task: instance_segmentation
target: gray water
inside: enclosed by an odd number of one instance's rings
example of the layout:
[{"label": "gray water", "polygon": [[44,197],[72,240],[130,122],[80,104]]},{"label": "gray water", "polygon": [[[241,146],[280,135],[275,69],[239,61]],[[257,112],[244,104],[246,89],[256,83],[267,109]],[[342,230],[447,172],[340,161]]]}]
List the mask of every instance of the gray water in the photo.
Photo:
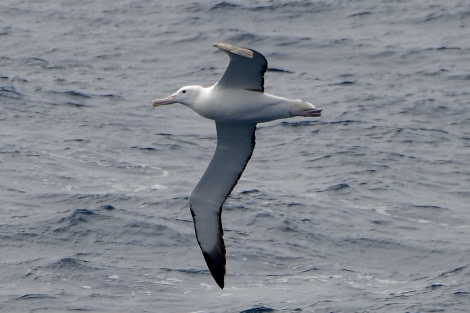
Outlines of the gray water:
[{"label": "gray water", "polygon": [[[374,1],[150,1],[33,1],[1,0],[0,11],[0,312],[9,312],[359,312],[470,312],[470,3],[466,1]],[[229,61],[226,55],[210,46],[215,42],[227,42],[256,49],[267,57],[270,69],[265,78],[266,92],[292,98],[302,98],[324,109],[322,118],[298,118],[271,122],[258,126],[256,150],[245,172],[224,207],[223,222],[227,256],[226,288],[220,291],[209,274],[195,239],[187,197],[209,162],[215,146],[215,125],[180,104],[152,109],[151,99],[168,95],[185,84],[211,85],[219,79]]]}]

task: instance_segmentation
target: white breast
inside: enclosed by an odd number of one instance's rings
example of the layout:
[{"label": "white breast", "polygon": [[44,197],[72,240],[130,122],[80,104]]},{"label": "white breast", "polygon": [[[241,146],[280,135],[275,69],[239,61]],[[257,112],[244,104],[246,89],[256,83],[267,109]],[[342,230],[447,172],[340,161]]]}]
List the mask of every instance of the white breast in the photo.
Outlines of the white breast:
[{"label": "white breast", "polygon": [[227,122],[254,122],[252,123],[264,122],[292,116],[289,103],[291,100],[256,91],[252,91],[240,89],[220,88],[214,86],[208,88],[205,92],[200,95],[195,103],[190,107],[195,111],[202,116],[213,120]]}]

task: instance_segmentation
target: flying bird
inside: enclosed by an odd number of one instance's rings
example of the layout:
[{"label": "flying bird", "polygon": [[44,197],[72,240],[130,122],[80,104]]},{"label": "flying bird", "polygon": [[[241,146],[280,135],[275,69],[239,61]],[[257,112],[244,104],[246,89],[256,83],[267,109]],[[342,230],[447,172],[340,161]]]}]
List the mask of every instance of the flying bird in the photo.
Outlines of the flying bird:
[{"label": "flying bird", "polygon": [[217,133],[217,143],[215,152],[208,167],[190,194],[189,199],[190,210],[193,218],[196,237],[209,270],[219,287],[223,289],[226,270],[226,251],[223,239],[223,232],[221,220],[222,206],[241,176],[252,154],[255,144],[255,130],[258,123],[297,116],[312,117],[320,117],[322,110],[317,108],[312,104],[300,99],[292,100],[264,93],[264,74],[267,69],[267,60],[263,55],[254,50],[225,43],[217,43],[213,46],[223,51],[229,56],[230,60],[228,67],[220,80],[212,86],[206,87],[193,85],[182,87],[168,97],[154,100],[153,107],[175,103],[179,103],[187,106],[202,116],[215,121]]}]

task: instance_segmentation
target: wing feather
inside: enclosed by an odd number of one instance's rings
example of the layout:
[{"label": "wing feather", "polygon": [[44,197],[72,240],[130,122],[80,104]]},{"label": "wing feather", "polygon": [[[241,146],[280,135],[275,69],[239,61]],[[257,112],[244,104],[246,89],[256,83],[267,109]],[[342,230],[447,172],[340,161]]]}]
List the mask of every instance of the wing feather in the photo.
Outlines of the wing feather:
[{"label": "wing feather", "polygon": [[219,86],[227,88],[236,88],[264,92],[264,74],[267,68],[267,61],[265,57],[257,51],[250,49],[236,46],[226,43],[218,43],[213,45],[226,53],[227,53],[230,58],[230,62],[224,74],[217,84]]},{"label": "wing feather", "polygon": [[217,135],[217,144],[215,153],[207,169],[191,193],[189,200],[191,212],[193,217],[197,240],[201,249],[208,268],[218,285],[223,289],[226,262],[225,255],[226,250],[223,239],[223,232],[221,220],[222,206],[241,176],[252,154],[255,144],[255,124],[224,123],[216,121]]}]

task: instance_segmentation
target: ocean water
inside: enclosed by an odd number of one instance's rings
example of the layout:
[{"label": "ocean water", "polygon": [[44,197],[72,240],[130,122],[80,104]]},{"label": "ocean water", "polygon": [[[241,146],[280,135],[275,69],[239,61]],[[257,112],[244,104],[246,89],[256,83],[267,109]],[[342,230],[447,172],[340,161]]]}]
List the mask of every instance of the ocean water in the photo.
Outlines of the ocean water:
[{"label": "ocean water", "polygon": [[[265,1],[140,1],[2,0],[0,7],[0,312],[339,312],[470,312],[470,2],[463,0]],[[220,291],[209,274],[195,239],[187,196],[208,164],[215,147],[215,125],[180,104],[152,109],[150,102],[188,84],[211,85],[219,79],[229,61],[225,54],[210,46],[215,42],[227,42],[256,49],[267,57],[270,69],[265,76],[266,92],[288,97],[305,99],[324,109],[322,118],[295,118],[258,125],[257,145],[248,167],[224,207],[223,222],[227,256],[226,288]]]}]

